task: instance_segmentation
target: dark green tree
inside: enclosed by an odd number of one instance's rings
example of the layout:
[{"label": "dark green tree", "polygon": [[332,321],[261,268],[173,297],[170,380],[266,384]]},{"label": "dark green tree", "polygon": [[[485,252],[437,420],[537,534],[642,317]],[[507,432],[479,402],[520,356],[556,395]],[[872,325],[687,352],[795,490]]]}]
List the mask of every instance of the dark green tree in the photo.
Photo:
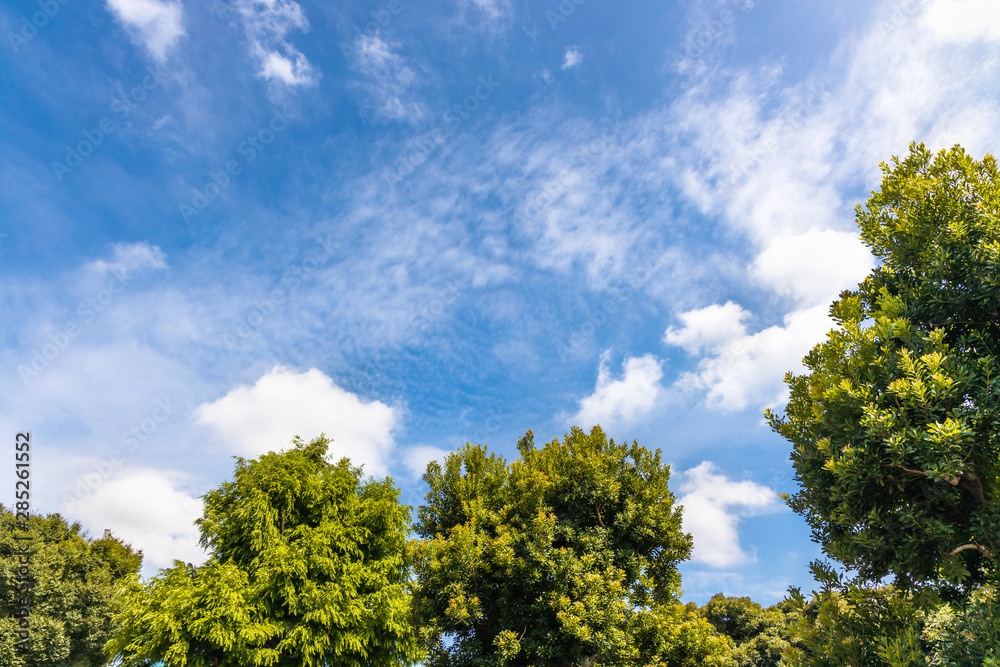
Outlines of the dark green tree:
[{"label": "dark green tree", "polygon": [[[100,539],[91,539],[81,532],[80,523],[69,524],[58,514],[46,516],[30,515],[27,521],[17,519],[13,512],[0,505],[0,664],[9,667],[95,667],[105,664],[102,648],[116,630],[112,618],[117,606],[115,587],[125,578],[138,573],[142,555],[107,533]],[[20,621],[17,616],[22,598],[27,600],[29,632],[26,652],[21,650]],[[23,564],[29,569],[26,576],[19,574]]]},{"label": "dark green tree", "polygon": [[825,553],[870,582],[891,576],[901,590],[965,582],[958,595],[996,574],[994,557],[1000,550],[1000,284],[1000,176],[992,155],[976,162],[959,147],[933,155],[922,145],[913,145],[907,158],[883,166],[883,184],[856,213],[862,239],[881,263],[855,290],[843,292],[830,309],[838,326],[804,358],[807,373],[785,377],[791,394],[784,416],[766,413],[772,428],[794,444],[791,456],[801,490],[789,498],[790,507],[806,518]]},{"label": "dark green tree", "polygon": [[288,452],[266,454],[250,461],[238,457],[234,480],[205,495],[204,517],[198,521],[203,543],[212,557],[200,568],[178,562],[145,585],[133,580],[123,593],[124,609],[118,618],[122,629],[108,646],[109,654],[126,667],[151,666],[162,660],[168,666],[309,666],[350,667],[412,664],[419,655],[409,621],[410,606],[405,558],[409,509],[400,505],[392,480],[362,479],[362,471],[343,458],[336,466],[326,462],[329,441],[322,436],[306,444],[297,438]]},{"label": "dark green tree", "polygon": [[734,659],[740,667],[775,667],[779,664],[783,651],[790,645],[783,638],[786,622],[785,614],[777,605],[765,609],[747,597],[727,597],[720,593],[712,597],[710,601],[700,609],[700,613],[720,633],[732,639],[735,646],[733,653]]},{"label": "dark green tree", "polygon": [[675,603],[680,588],[676,564],[691,553],[690,536],[681,532],[681,515],[668,488],[669,467],[662,464],[659,455],[637,445],[617,444],[596,427],[588,434],[575,427],[565,438],[536,449],[531,431],[517,443],[522,458],[510,464],[481,446],[467,445],[440,464],[431,462],[424,477],[430,487],[415,530],[424,539],[413,544],[417,584],[414,597],[416,614],[428,651],[428,667],[651,665],[722,664],[731,644],[702,619]]}]

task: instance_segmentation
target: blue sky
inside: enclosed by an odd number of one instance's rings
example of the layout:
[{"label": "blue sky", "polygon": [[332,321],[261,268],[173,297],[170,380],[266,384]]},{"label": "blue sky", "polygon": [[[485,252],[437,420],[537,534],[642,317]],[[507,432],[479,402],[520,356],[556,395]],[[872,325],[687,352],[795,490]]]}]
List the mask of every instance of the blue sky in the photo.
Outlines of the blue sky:
[{"label": "blue sky", "polygon": [[766,428],[761,410],[784,405],[782,378],[828,330],[827,304],[871,270],[873,259],[857,239],[852,208],[879,184],[879,165],[918,139],[936,149],[960,143],[978,157],[995,150],[1000,117],[1000,8],[991,0],[633,2],[476,0],[349,2],[126,0],[43,0],[0,5],[0,336],[0,424],[5,434],[31,429],[35,443],[33,506],[78,520],[95,535],[108,527],[146,552],[146,575],[178,558],[197,562],[198,497],[228,478],[234,455],[250,457],[323,432],[370,473],[395,477],[408,504],[420,504],[425,463],[471,440],[513,458],[517,438],[530,428],[542,442],[599,422],[611,436],[662,450],[695,543],[694,558],[683,565],[685,598],[703,602],[717,591],[775,603],[789,585],[810,586],[807,564],[820,553],[804,523],[775,494],[794,491],[787,444]]}]

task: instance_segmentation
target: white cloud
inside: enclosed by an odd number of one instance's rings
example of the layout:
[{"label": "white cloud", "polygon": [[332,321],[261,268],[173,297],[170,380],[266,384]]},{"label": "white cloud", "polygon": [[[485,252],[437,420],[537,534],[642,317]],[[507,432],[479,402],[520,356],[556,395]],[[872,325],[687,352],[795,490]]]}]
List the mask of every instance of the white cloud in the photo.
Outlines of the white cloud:
[{"label": "white cloud", "polygon": [[509,0],[457,0],[459,12],[458,22],[466,29],[496,33],[501,32],[509,26],[512,13]]},{"label": "white cloud", "polygon": [[287,449],[293,436],[298,435],[307,441],[323,433],[332,440],[329,457],[335,461],[347,455],[356,464],[364,464],[367,474],[386,475],[388,468],[388,459],[395,445],[392,433],[399,420],[397,410],[378,401],[367,402],[335,385],[329,377],[315,368],[300,374],[277,365],[252,386],[239,386],[214,402],[200,405],[195,412],[197,423],[213,430],[221,444],[234,454],[250,459],[267,452]]},{"label": "white cloud", "polygon": [[[918,3],[885,3],[866,33],[842,45],[843,66],[818,71],[808,79],[790,84],[777,64],[739,70],[716,70],[694,84],[665,115],[651,114],[644,132],[648,147],[669,155],[660,166],[703,213],[723,220],[758,251],[747,271],[759,287],[794,300],[794,311],[785,316],[784,325],[704,348],[707,355],[696,372],[681,377],[680,386],[706,391],[709,404],[728,410],[769,402],[782,396],[780,377],[787,371],[801,368],[800,359],[834,324],[826,317],[829,302],[841,290],[855,287],[875,262],[856,237],[852,204],[880,182],[879,164],[893,155],[904,155],[911,140],[925,140],[933,150],[960,143],[974,155],[995,151],[1000,114],[995,91],[1000,62],[995,49],[984,53],[983,40],[995,45],[1000,35],[996,3],[979,0],[926,0]],[[684,345],[681,328],[667,342]]]},{"label": "white cloud", "polygon": [[143,268],[158,269],[167,269],[166,256],[159,247],[143,242],[131,244],[120,243],[114,244],[112,261],[98,260],[91,263],[87,266],[102,275],[110,272],[120,275],[124,275]]},{"label": "white cloud", "polygon": [[[1000,5],[994,0],[941,0],[930,5],[920,18],[920,23],[940,39],[964,43],[968,43],[981,40],[990,41],[1000,40]],[[905,20],[906,16],[905,7],[911,3],[905,3],[895,12],[901,16],[890,17],[889,21]]]},{"label": "white cloud", "polygon": [[826,230],[793,235],[784,235],[774,238],[757,257],[752,268],[753,275],[762,285],[779,294],[792,296],[799,301],[810,305],[826,301],[832,301],[841,290],[855,287],[874,267],[874,258],[856,233]]},{"label": "white cloud", "polygon": [[664,340],[669,344],[681,347],[690,354],[697,354],[709,350],[714,350],[734,340],[746,336],[746,328],[744,321],[752,315],[734,302],[728,302],[723,305],[714,305],[682,313],[678,316],[684,326],[680,329],[671,327],[666,330]]},{"label": "white cloud", "polygon": [[269,81],[275,80],[290,86],[308,85],[315,82],[314,70],[305,55],[289,42],[288,35],[295,31],[307,32],[310,28],[308,20],[301,6],[292,0],[237,0],[235,5],[240,15],[250,47],[251,54],[259,64],[259,76]]},{"label": "white cloud", "polygon": [[607,352],[601,360],[598,378],[594,393],[578,401],[581,409],[568,421],[585,429],[599,423],[605,426],[629,422],[646,414],[651,411],[662,391],[659,381],[664,377],[659,360],[651,353],[641,357],[627,359],[623,365],[623,377],[617,380],[611,379],[607,364]]},{"label": "white cloud", "polygon": [[412,90],[418,81],[417,74],[394,49],[393,45],[385,41],[378,35],[359,34],[354,41],[352,67],[367,79],[362,82],[354,82],[354,86],[364,91],[368,99],[365,103],[366,108],[377,117],[393,120],[407,120],[414,121],[423,117],[425,110],[420,102],[410,99]]},{"label": "white cloud", "polygon": [[828,316],[828,304],[821,304],[808,309],[798,310],[786,315],[782,326],[773,326],[756,333],[720,342],[700,361],[696,371],[683,373],[675,385],[684,390],[706,391],[706,405],[728,411],[745,409],[751,403],[774,404],[784,399],[786,389],[782,382],[785,372],[801,369],[801,358],[815,345],[822,341],[824,336],[835,324]]},{"label": "white cloud", "polygon": [[473,5],[491,19],[496,20],[500,19],[510,11],[510,4],[508,0],[471,0]]},{"label": "white cloud", "polygon": [[565,70],[578,66],[583,62],[583,54],[575,47],[571,46],[566,48],[562,69]]},{"label": "white cloud", "polygon": [[739,518],[785,511],[776,493],[768,487],[749,481],[736,482],[721,474],[713,463],[707,461],[681,474],[678,504],[683,506],[683,529],[692,535],[694,546],[692,561],[717,568],[730,567],[747,561],[749,557],[740,546],[738,528]]},{"label": "white cloud", "polygon": [[157,569],[170,566],[174,559],[199,564],[205,560],[206,554],[198,545],[200,534],[193,522],[202,516],[202,501],[185,491],[187,476],[179,472],[132,467],[101,483],[88,497],[65,507],[70,518],[77,518],[94,534],[100,537],[104,529],[110,529],[115,536],[143,551],[143,573],[150,574]]},{"label": "white cloud", "polygon": [[156,0],[107,0],[107,7],[125,27],[132,39],[146,48],[155,59],[161,61],[165,60],[167,52],[185,33],[182,23],[183,8],[180,2]]},{"label": "white cloud", "polygon": [[408,448],[402,452],[402,460],[404,465],[411,474],[415,477],[421,477],[426,471],[427,465],[432,461],[436,461],[443,462],[444,458],[452,451],[432,446],[423,445]]}]

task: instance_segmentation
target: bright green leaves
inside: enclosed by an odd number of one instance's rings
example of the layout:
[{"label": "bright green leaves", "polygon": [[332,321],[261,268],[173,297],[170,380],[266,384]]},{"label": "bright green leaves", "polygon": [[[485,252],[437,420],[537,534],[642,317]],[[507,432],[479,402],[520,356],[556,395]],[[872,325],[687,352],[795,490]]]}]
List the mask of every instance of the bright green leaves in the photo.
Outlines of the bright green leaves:
[{"label": "bright green leaves", "polygon": [[986,667],[997,667],[1000,663],[1000,600],[995,587],[985,586],[972,593],[963,605],[944,605],[928,618],[922,634],[925,641],[929,644],[931,651],[927,664],[931,667],[942,667],[956,665],[982,665]]},{"label": "bright green leaves", "polygon": [[522,458],[510,464],[479,446],[467,445],[440,464],[430,463],[425,478],[430,488],[425,505],[419,509],[418,533],[426,539],[412,544],[417,581],[415,608],[432,667],[523,665],[575,665],[587,657],[602,665],[637,665],[660,664],[637,646],[644,643],[650,651],[673,650],[692,656],[713,641],[726,648],[725,642],[695,619],[675,619],[690,635],[670,645],[667,636],[653,637],[656,624],[677,614],[672,603],[678,593],[677,562],[690,555],[690,537],[681,532],[680,513],[668,488],[669,468],[661,463],[659,453],[609,440],[597,426],[588,435],[576,427],[565,438],[536,449],[531,432],[517,444]]},{"label": "bright green leaves", "polygon": [[768,412],[772,428],[793,443],[792,457],[802,489],[788,500],[791,507],[806,517],[827,554],[873,581],[892,574],[903,587],[947,582],[937,567],[955,549],[966,544],[979,545],[961,552],[956,565],[970,570],[969,583],[981,581],[994,567],[983,554],[1000,552],[1000,362],[1000,276],[997,247],[1000,242],[1000,178],[992,156],[976,162],[958,148],[933,156],[922,146],[913,146],[907,159],[883,166],[883,185],[857,212],[863,240],[883,263],[853,291],[844,292],[830,309],[838,326],[805,357],[806,375],[786,377],[791,396],[783,418]]},{"label": "bright green leaves", "polygon": [[135,581],[123,591],[125,609],[119,617],[123,628],[107,648],[126,667],[147,666],[161,660],[169,666],[321,666],[399,665],[412,663],[420,656],[410,626],[406,556],[408,509],[398,503],[398,491],[390,480],[362,480],[362,472],[344,459],[334,466],[325,460],[329,440],[321,437],[307,443],[295,438],[293,449],[280,453],[269,453],[250,461],[238,458],[233,481],[206,495],[204,516],[199,522],[203,542],[212,557],[198,569],[179,563],[144,585]]},{"label": "bright green leaves", "polygon": [[836,667],[850,665],[895,665],[881,656],[892,658],[905,655],[908,660],[898,663],[900,667],[910,667],[910,657],[918,658],[917,665],[924,663],[912,646],[924,616],[922,609],[928,601],[892,587],[860,587],[826,580],[824,590],[807,600],[798,589],[790,589],[790,597],[781,604],[786,613],[787,623],[785,635],[792,645],[784,651],[784,664],[793,667]]}]

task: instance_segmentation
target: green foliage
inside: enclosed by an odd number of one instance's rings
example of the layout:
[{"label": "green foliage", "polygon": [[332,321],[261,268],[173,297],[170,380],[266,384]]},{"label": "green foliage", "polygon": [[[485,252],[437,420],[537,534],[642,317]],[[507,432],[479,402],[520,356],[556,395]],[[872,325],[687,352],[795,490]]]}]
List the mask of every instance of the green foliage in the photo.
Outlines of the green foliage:
[{"label": "green foliage", "polygon": [[856,214],[864,242],[882,263],[854,291],[843,292],[830,311],[838,325],[804,360],[807,374],[786,376],[791,396],[783,418],[767,412],[772,428],[795,445],[791,456],[801,490],[787,500],[792,508],[807,519],[824,551],[871,583],[893,575],[897,587],[943,586],[962,596],[997,570],[992,558],[1000,549],[1000,283],[1000,177],[992,155],[976,163],[959,148],[933,155],[922,145],[913,145],[907,159],[883,166],[883,185]]},{"label": "green foliage", "polygon": [[866,588],[855,584],[842,585],[838,587],[828,586],[807,601],[798,589],[792,588],[785,604],[788,619],[787,632],[791,646],[784,651],[785,664],[791,667],[860,667],[889,665],[893,667],[907,667],[912,664],[922,664],[923,652],[918,638],[925,614],[923,610],[931,602],[930,598],[901,591],[892,586]]},{"label": "green foliage", "polygon": [[709,621],[701,617],[697,609],[690,609],[678,604],[663,604],[636,614],[631,619],[628,631],[633,650],[630,656],[620,662],[609,661],[601,664],[618,664],[642,667],[740,667],[744,664],[733,658],[734,644],[730,638],[718,632]]},{"label": "green foliage", "polygon": [[[78,523],[70,525],[58,514],[43,517],[32,514],[27,521],[17,521],[14,513],[0,505],[0,665],[12,667],[90,667],[104,664],[102,647],[115,630],[112,619],[116,607],[115,584],[123,578],[137,573],[141,565],[141,554],[107,534],[96,540],[85,538]],[[26,597],[29,610],[30,635],[27,654],[17,648],[19,623],[15,615],[22,599]],[[23,590],[19,570],[22,565],[19,551],[28,550],[28,591]],[[31,539],[21,541],[14,538],[26,535]]]},{"label": "green foliage", "polygon": [[1000,603],[995,587],[984,586],[971,594],[965,604],[957,607],[950,604],[944,605],[929,617],[923,632],[923,638],[929,644],[932,651],[927,662],[931,667],[997,667],[1000,663]]},{"label": "green foliage", "polygon": [[598,426],[589,435],[575,427],[565,438],[536,449],[531,431],[518,443],[521,459],[511,464],[480,446],[467,445],[447,458],[443,466],[432,461],[424,477],[430,487],[415,530],[424,540],[413,543],[416,574],[415,610],[429,655],[428,667],[579,665],[722,664],[729,645],[707,623],[675,604],[680,582],[675,564],[691,554],[690,536],[681,532],[681,515],[668,488],[669,468],[660,462],[660,453],[609,441]]},{"label": "green foliage", "polygon": [[118,618],[123,627],[107,649],[125,667],[150,666],[161,660],[169,666],[382,666],[411,664],[418,656],[416,639],[410,628],[405,557],[408,509],[398,503],[398,492],[390,480],[362,480],[362,471],[343,458],[336,466],[325,461],[329,441],[322,436],[307,444],[296,438],[292,449],[281,453],[269,453],[249,462],[238,457],[234,479],[204,496],[205,512],[199,523],[203,544],[212,554],[206,564],[198,568],[178,562],[144,585],[134,580],[123,590],[124,610]]},{"label": "green foliage", "polygon": [[727,597],[720,593],[712,597],[710,601],[700,610],[700,614],[720,633],[732,639],[735,645],[733,658],[740,667],[776,667],[779,663],[783,652],[790,645],[782,637],[785,627],[785,613],[777,606],[764,609],[748,597]]}]

